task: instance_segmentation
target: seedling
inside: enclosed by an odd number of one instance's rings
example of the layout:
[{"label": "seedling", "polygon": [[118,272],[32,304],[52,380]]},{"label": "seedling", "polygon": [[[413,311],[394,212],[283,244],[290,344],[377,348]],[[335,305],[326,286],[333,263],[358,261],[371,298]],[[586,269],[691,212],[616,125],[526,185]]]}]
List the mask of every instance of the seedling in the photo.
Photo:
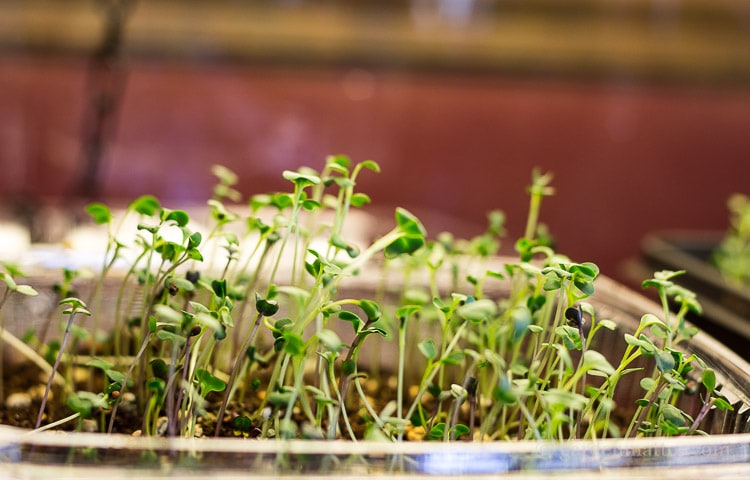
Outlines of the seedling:
[{"label": "seedling", "polygon": [[731,282],[741,285],[750,285],[750,196],[738,193],[731,195],[727,203],[729,214],[729,226],[720,243],[713,253],[712,258],[721,273]]},{"label": "seedling", "polygon": [[[13,265],[3,264],[4,272],[0,272],[0,279],[4,284],[5,288],[0,299],[0,332],[2,335],[2,341],[0,341],[0,360],[4,355],[4,348],[5,342],[15,346],[28,356],[38,358],[36,354],[29,355],[28,349],[24,348],[22,342],[5,329],[5,317],[3,309],[11,295],[34,296],[39,294],[32,286],[17,283],[13,277],[24,277],[25,275]],[[0,403],[5,402],[5,394],[3,361],[0,361]]]},{"label": "seedling", "polygon": [[[271,438],[301,438],[460,441],[597,438],[616,436],[696,434],[711,410],[731,408],[715,385],[715,376],[698,357],[683,354],[678,346],[696,333],[684,320],[687,312],[701,309],[694,295],[674,282],[680,272],[659,272],[643,286],[656,287],[663,306],[662,312],[646,312],[636,332],[624,332],[624,356],[614,360],[597,350],[599,339],[617,328],[587,301],[594,294],[600,269],[592,262],[576,262],[556,251],[540,219],[542,198],[553,194],[552,175],[534,171],[530,188],[530,209],[524,236],[513,243],[518,256],[499,265],[493,263],[505,234],[503,213],[491,211],[486,231],[466,241],[447,233],[431,238],[417,217],[402,208],[395,209],[392,230],[369,242],[356,240],[346,221],[352,209],[365,206],[371,199],[356,189],[360,173],[380,171],[375,162],[352,163],[346,156],[331,156],[320,172],[306,168],[282,173],[291,191],[254,195],[242,207],[235,174],[223,167],[212,168],[218,182],[209,201],[209,229],[198,232],[186,211],[168,209],[152,195],[133,200],[119,220],[103,203],[86,208],[95,223],[106,227],[108,241],[104,261],[92,289],[93,334],[104,326],[99,312],[108,300],[114,304],[114,329],[102,353],[115,359],[111,362],[95,358],[86,365],[105,380],[100,393],[66,391],[67,402],[80,419],[98,413],[106,431],[116,431],[120,400],[127,391],[135,395],[144,435],[194,436],[201,425],[205,434]],[[632,420],[614,424],[615,393],[622,377],[639,375],[643,393]],[[78,298],[66,298],[68,321],[46,390],[66,356],[69,333],[76,317],[90,312]],[[699,412],[684,412],[676,405],[697,374],[702,386]],[[376,280],[365,295],[350,286],[353,278],[372,275]],[[102,299],[103,285],[118,276],[117,298]],[[396,353],[393,366],[378,365],[387,347]],[[22,292],[5,273],[6,293]],[[135,232],[127,233],[123,218],[136,220]],[[680,307],[674,315],[669,309],[671,299]],[[46,399],[36,422],[41,426]],[[375,398],[379,392],[392,392],[387,398]]]},{"label": "seedling", "polygon": [[43,395],[35,426],[38,429],[41,425],[48,397],[57,371],[60,365],[63,354],[71,333],[74,318],[79,314],[86,315],[91,315],[85,303],[79,299],[74,297],[71,297],[61,300],[59,304],[66,307],[63,312],[68,318],[59,350]]}]

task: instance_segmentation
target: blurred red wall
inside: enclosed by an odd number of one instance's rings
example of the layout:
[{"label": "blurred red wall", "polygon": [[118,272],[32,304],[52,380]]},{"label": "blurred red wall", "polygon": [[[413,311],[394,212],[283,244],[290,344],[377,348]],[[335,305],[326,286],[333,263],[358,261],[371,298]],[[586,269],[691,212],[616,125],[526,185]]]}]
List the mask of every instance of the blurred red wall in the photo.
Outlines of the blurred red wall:
[{"label": "blurred red wall", "polygon": [[[221,163],[238,172],[245,195],[285,187],[280,171],[304,165],[319,167],[328,153],[346,153],[356,161],[373,159],[380,163],[383,173],[362,176],[361,189],[370,194],[377,209],[386,212],[399,205],[419,213],[432,234],[448,228],[466,236],[480,232],[486,211],[499,207],[508,213],[510,235],[521,235],[527,208],[525,189],[534,167],[554,171],[556,196],[543,202],[542,217],[558,240],[561,250],[575,259],[598,262],[605,274],[624,280],[623,261],[637,256],[641,238],[649,231],[672,228],[725,229],[727,220],[725,201],[732,191],[750,192],[750,90],[641,84],[618,78],[589,81],[528,79],[486,75],[335,68],[324,69],[214,64],[153,63],[144,61],[128,64],[126,86],[113,137],[102,160],[100,191],[107,200],[128,199],[143,193],[155,193],[167,203],[202,202],[210,192],[210,164]],[[81,194],[75,185],[82,172],[81,129],[87,90],[85,62],[61,58],[5,57],[0,59],[0,194],[7,208],[14,202],[71,202]]]}]

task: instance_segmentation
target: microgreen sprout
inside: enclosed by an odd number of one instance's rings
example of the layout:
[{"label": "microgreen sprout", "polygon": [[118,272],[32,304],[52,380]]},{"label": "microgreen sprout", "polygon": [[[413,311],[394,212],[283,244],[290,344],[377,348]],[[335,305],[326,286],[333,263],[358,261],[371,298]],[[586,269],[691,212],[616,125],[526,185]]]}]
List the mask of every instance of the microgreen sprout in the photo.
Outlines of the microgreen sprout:
[{"label": "microgreen sprout", "polygon": [[[514,244],[518,256],[495,263],[505,231],[505,215],[497,209],[488,213],[486,231],[467,240],[446,232],[431,238],[418,218],[406,209],[395,208],[391,229],[373,239],[347,227],[352,210],[368,205],[370,197],[357,190],[360,175],[380,171],[375,161],[353,163],[346,155],[329,156],[320,172],[307,168],[282,172],[290,192],[257,193],[243,202],[236,175],[223,166],[212,167],[217,183],[207,204],[209,226],[200,230],[186,211],[169,209],[153,196],[142,196],[130,203],[120,217],[100,202],[86,207],[94,223],[107,229],[107,248],[100,272],[93,280],[93,297],[87,304],[71,295],[62,299],[69,319],[46,386],[48,393],[60,364],[76,357],[67,353],[69,341],[78,315],[94,315],[92,338],[102,327],[108,300],[114,305],[114,329],[79,367],[90,369],[98,387],[76,390],[65,380],[63,392],[78,421],[98,415],[100,429],[113,433],[126,392],[136,399],[128,405],[141,413],[141,434],[190,437],[200,432],[241,437],[457,441],[598,438],[616,436],[697,434],[711,411],[732,409],[716,384],[716,375],[701,359],[680,349],[696,332],[686,321],[686,313],[701,311],[695,295],[675,282],[680,272],[658,272],[643,285],[657,289],[663,311],[645,313],[635,332],[622,332],[624,354],[617,360],[597,348],[618,326],[594,306],[599,267],[591,262],[577,262],[556,251],[541,221],[541,199],[554,193],[551,174],[533,171],[525,235]],[[624,377],[639,374],[640,398],[631,419],[615,424],[616,390]],[[701,401],[697,412],[687,411],[678,400],[699,377]],[[30,288],[16,285],[11,271],[1,274],[6,287],[0,308],[11,293],[34,294]],[[62,293],[89,279],[65,273]],[[356,288],[356,277],[378,279],[364,294]],[[105,283],[118,280],[115,299],[102,299]],[[134,231],[126,232],[124,217],[135,221]],[[46,393],[36,424],[40,428],[45,409]]]},{"label": "microgreen sprout", "polygon": [[740,193],[734,193],[728,200],[727,204],[729,212],[729,225],[720,243],[712,253],[712,259],[722,274],[731,282],[741,285],[750,285],[750,197]]},{"label": "microgreen sprout", "polygon": [[[5,287],[0,300],[0,331],[2,334],[2,341],[0,341],[0,360],[4,355],[4,347],[5,343],[22,344],[18,339],[5,329],[5,315],[3,315],[3,309],[12,294],[30,297],[38,295],[38,293],[32,286],[17,283],[13,278],[26,276],[14,266],[9,264],[1,264],[6,272],[0,272],[0,277]],[[3,361],[0,361],[0,402],[5,402],[5,391]]]},{"label": "microgreen sprout", "polygon": [[79,299],[74,297],[69,297],[60,301],[60,304],[66,307],[62,313],[68,316],[65,330],[62,338],[61,345],[56,358],[43,395],[35,426],[38,429],[41,425],[48,397],[57,371],[59,367],[67,344],[69,340],[74,319],[78,315],[91,315],[85,303]]}]

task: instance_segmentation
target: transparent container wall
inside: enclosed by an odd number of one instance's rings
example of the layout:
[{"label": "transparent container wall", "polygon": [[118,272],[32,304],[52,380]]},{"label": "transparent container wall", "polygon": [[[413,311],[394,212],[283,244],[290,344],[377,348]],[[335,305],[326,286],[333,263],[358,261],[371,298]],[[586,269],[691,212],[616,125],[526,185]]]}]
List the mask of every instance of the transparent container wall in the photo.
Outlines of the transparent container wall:
[{"label": "transparent container wall", "polygon": [[453,475],[476,476],[504,474],[533,475],[553,475],[557,478],[570,478],[587,473],[608,474],[613,478],[632,474],[667,478],[694,478],[701,468],[709,468],[716,474],[745,476],[750,470],[750,443],[747,435],[727,435],[704,437],[587,441],[577,441],[564,444],[545,442],[498,442],[486,444],[459,443],[449,444],[425,442],[400,444],[363,442],[342,442],[213,439],[195,440],[153,438],[149,439],[93,434],[46,434],[25,436],[3,428],[0,433],[0,472],[10,478],[95,478],[104,475],[111,478],[150,478],[154,477],[199,478],[209,475],[214,478],[290,476],[301,477],[334,476],[344,478],[357,478],[371,476],[421,476],[428,477]]}]

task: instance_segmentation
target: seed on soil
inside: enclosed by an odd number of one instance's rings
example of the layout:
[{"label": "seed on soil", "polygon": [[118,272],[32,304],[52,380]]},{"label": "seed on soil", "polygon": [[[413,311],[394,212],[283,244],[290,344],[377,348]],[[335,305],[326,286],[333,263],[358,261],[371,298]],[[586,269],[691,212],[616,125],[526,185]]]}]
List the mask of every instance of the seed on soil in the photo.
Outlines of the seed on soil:
[{"label": "seed on soil", "polygon": [[30,394],[25,392],[17,392],[9,395],[6,400],[5,404],[8,409],[19,410],[27,408],[31,406],[32,402],[32,398]]},{"label": "seed on soil", "polygon": [[419,386],[417,385],[413,385],[409,387],[408,392],[409,398],[413,400],[417,395],[419,391]]},{"label": "seed on soil", "polygon": [[[42,384],[38,384],[29,388],[28,392],[31,397],[33,401],[40,401],[44,395],[46,390],[46,385]],[[54,399],[54,394],[52,389],[47,394],[47,398],[48,402]]]},{"label": "seed on soil", "polygon": [[136,397],[134,393],[130,392],[125,392],[127,393],[122,394],[121,401],[121,403],[125,404],[126,403],[134,403],[136,399]]},{"label": "seed on soil", "polygon": [[380,384],[378,380],[373,378],[368,378],[364,383],[364,391],[370,395],[376,395],[380,388]]},{"label": "seed on soil", "polygon": [[98,426],[96,421],[92,419],[84,419],[82,423],[82,431],[88,433],[92,433],[97,432],[98,428]]},{"label": "seed on soil", "polygon": [[422,441],[426,434],[425,428],[422,426],[415,427],[407,426],[406,431],[406,436],[409,441]]},{"label": "seed on soil", "polygon": [[166,433],[168,426],[168,421],[167,417],[161,417],[157,420],[156,433],[159,436],[164,436]]}]

